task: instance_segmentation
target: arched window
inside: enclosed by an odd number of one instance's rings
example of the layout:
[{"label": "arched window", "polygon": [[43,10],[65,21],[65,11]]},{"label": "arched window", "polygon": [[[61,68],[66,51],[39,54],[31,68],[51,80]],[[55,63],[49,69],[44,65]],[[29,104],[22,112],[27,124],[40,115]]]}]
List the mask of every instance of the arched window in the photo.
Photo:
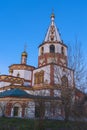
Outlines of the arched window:
[{"label": "arched window", "polygon": [[40,83],[44,83],[44,71],[42,71],[44,70],[40,71],[39,75],[39,79]]},{"label": "arched window", "polygon": [[41,48],[40,52],[42,56],[44,53],[44,47],[41,47]]},{"label": "arched window", "polygon": [[15,103],[12,108],[11,113],[12,116],[17,117],[21,117],[22,115],[22,109],[21,104],[17,103]]},{"label": "arched window", "polygon": [[34,84],[37,84],[44,83],[44,71],[43,70],[34,74]]},{"label": "arched window", "polygon": [[62,83],[62,86],[67,87],[68,87],[68,79],[65,74],[61,79]]},{"label": "arched window", "polygon": [[50,53],[55,53],[55,46],[54,45],[50,45]]},{"label": "arched window", "polygon": [[17,76],[18,77],[20,77],[20,73],[18,71]]},{"label": "arched window", "polygon": [[38,72],[34,74],[34,84],[38,84],[39,80],[39,73]]},{"label": "arched window", "polygon": [[61,50],[61,54],[65,55],[64,54],[64,47],[62,45]]},{"label": "arched window", "polygon": [[51,36],[51,41],[55,40],[54,39],[54,36]]}]

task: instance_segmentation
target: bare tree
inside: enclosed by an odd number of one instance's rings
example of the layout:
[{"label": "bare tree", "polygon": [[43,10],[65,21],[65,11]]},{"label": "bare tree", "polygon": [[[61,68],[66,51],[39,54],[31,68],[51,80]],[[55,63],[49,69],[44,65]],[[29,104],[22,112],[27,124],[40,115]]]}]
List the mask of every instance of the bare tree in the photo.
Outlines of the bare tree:
[{"label": "bare tree", "polygon": [[5,103],[1,102],[3,103],[0,103],[0,116],[3,117],[5,116]]},{"label": "bare tree", "polygon": [[69,55],[68,60],[69,58],[68,62],[68,66],[72,69],[74,70],[74,74],[75,86],[77,88],[84,92],[86,88],[87,82],[86,83],[87,75],[86,77],[87,70],[85,60],[86,60],[85,57],[84,52],[83,54],[84,51],[80,42],[78,42],[77,38],[75,42],[73,45],[71,45],[69,44],[68,54],[69,52],[68,57]]},{"label": "bare tree", "polygon": [[74,88],[73,88],[70,86],[69,86],[67,77],[65,75],[62,79],[62,83],[61,86],[62,84],[61,89],[61,99],[64,110],[65,116],[65,120],[64,118],[65,122],[69,121],[70,115],[71,117],[71,111],[72,113],[71,109],[72,111],[73,102]]}]

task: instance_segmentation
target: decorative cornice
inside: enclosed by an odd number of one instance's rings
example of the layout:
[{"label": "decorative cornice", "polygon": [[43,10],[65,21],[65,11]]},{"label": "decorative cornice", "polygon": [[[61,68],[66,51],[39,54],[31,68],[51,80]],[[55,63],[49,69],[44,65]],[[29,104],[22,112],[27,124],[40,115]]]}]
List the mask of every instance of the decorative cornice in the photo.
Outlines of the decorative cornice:
[{"label": "decorative cornice", "polygon": [[0,88],[0,90],[6,90],[10,89],[19,88],[23,90],[35,91],[36,90],[42,90],[45,89],[43,90],[48,89],[54,89],[52,90],[57,89],[61,89],[61,87],[58,83],[58,85],[50,85],[48,84],[49,85],[45,84],[40,85],[42,84],[39,84],[35,85],[33,87],[29,87],[17,85],[11,85]]},{"label": "decorative cornice", "polygon": [[16,77],[8,75],[0,75],[0,81],[6,82],[10,82],[11,84],[15,84],[13,83],[18,84],[23,84],[24,80],[23,78]]},{"label": "decorative cornice", "polygon": [[58,84],[59,85],[50,85],[48,84],[49,85],[45,84],[40,85],[38,84],[36,85],[35,85],[31,88],[34,90],[40,90],[47,89],[51,89],[55,90],[56,89],[60,89],[62,87]]},{"label": "decorative cornice", "polygon": [[33,88],[32,87],[28,87],[19,85],[10,85],[8,86],[7,86],[0,88],[0,90],[6,90],[10,89],[19,88],[23,90],[33,90]]},{"label": "decorative cornice", "polygon": [[14,64],[10,66],[9,65],[9,69],[14,70],[27,70],[31,71],[35,69],[35,67],[27,65],[21,64]]},{"label": "decorative cornice", "polygon": [[38,46],[40,47],[46,44],[59,44],[64,46],[68,48],[69,47],[62,42],[54,41],[50,41],[48,42],[44,42]]}]

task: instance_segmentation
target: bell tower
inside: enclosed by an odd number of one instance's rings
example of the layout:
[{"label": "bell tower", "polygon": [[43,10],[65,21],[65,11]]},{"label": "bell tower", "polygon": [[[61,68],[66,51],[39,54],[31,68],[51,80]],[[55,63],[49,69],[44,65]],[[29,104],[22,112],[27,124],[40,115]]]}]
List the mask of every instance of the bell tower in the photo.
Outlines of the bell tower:
[{"label": "bell tower", "polygon": [[46,34],[44,41],[39,47],[39,51],[38,62],[38,66],[40,67],[51,63],[55,63],[55,64],[63,66],[67,66],[67,47],[63,42],[61,39],[60,34],[55,24],[55,16],[53,12],[51,15],[51,23]]}]

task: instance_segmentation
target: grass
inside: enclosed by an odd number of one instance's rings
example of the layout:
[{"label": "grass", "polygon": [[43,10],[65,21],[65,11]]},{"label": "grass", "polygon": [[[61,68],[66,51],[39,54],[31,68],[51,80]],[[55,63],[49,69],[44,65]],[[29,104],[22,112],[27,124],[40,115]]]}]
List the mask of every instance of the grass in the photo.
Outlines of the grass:
[{"label": "grass", "polygon": [[[37,120],[24,119],[16,118],[7,118],[3,117],[5,118],[0,118],[0,130],[39,130],[38,123],[40,122]],[[45,129],[43,130],[87,130],[87,122],[68,122],[66,123],[63,121],[47,120],[45,120],[41,123],[43,123],[43,129],[41,129],[41,130]]]}]

